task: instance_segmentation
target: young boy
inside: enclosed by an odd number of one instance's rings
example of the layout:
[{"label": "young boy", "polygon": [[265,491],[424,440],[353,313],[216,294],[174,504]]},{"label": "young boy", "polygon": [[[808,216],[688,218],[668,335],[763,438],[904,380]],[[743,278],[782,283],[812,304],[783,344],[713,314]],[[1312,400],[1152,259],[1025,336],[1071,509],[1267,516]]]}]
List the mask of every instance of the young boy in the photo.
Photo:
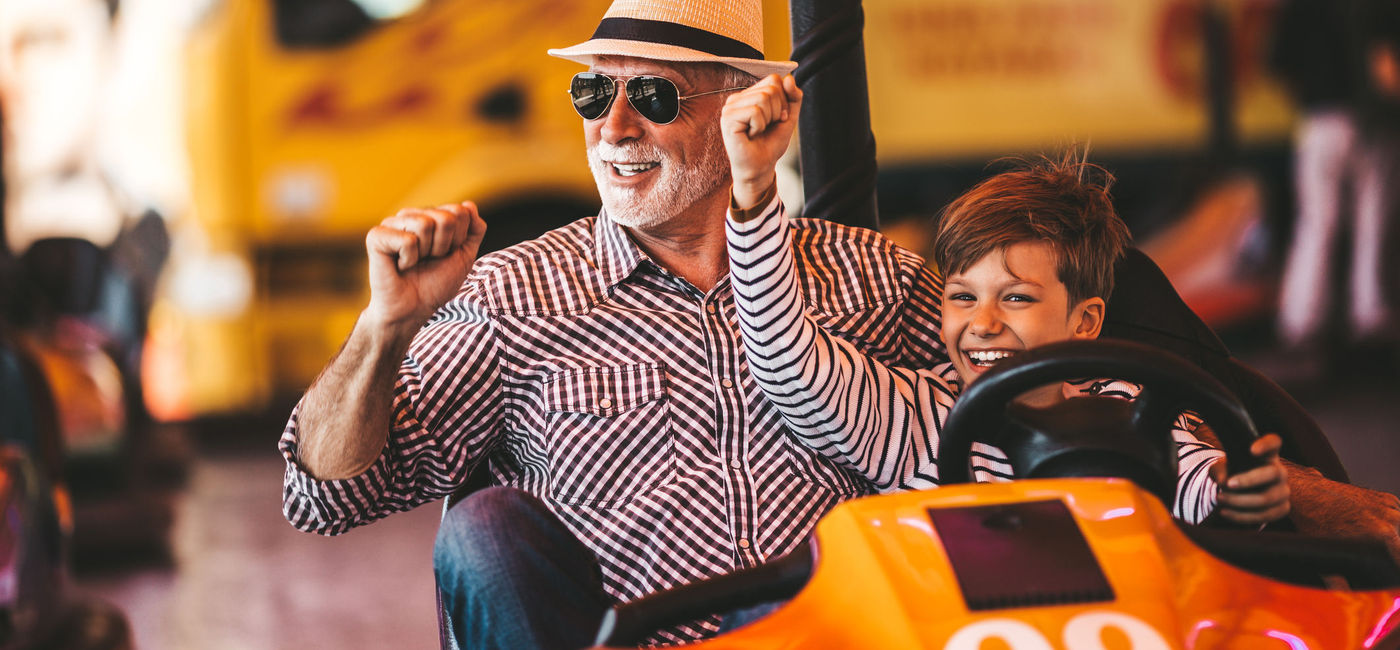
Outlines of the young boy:
[{"label": "young boy", "polygon": [[[945,211],[935,239],[934,258],[944,276],[942,339],[952,362],[927,371],[888,367],[819,327],[805,311],[792,253],[788,223],[774,189],[774,166],[787,145],[802,99],[792,78],[772,76],[728,100],[720,122],[735,179],[729,225],[730,270],[750,370],[803,444],[843,466],[860,472],[884,492],[937,486],[938,435],[958,393],[996,363],[1035,346],[1063,340],[1097,338],[1103,323],[1106,297],[1111,291],[1113,266],[1129,240],[1128,230],[1115,213],[1099,169],[1083,163],[1046,161],[994,176],[955,200]],[[1174,515],[1197,524],[1213,512],[1240,523],[1265,523],[1288,513],[1288,490],[1276,435],[1263,436],[1251,450],[1266,461],[1258,468],[1229,478],[1225,490],[1216,487],[1226,479],[1222,453],[1191,435],[1201,421],[1185,413],[1175,424],[1179,475]],[[1079,394],[1136,396],[1136,385],[1108,380],[1041,388],[1018,399],[1032,406],[1045,406]],[[1001,450],[982,445],[973,447],[973,470],[978,480],[1008,480],[1014,477]],[[872,236],[871,246],[892,245]],[[872,281],[879,281],[880,269],[871,269]]]}]

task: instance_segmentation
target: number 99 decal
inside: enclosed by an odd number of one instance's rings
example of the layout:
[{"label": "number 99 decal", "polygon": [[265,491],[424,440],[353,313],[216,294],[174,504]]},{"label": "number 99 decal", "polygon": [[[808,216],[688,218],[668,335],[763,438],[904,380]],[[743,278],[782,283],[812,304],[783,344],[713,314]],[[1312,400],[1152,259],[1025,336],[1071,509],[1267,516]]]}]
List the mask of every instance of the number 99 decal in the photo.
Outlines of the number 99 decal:
[{"label": "number 99 decal", "polygon": [[[1123,613],[1107,611],[1093,611],[1080,614],[1069,620],[1063,628],[1063,650],[1106,650],[1101,636],[1106,629],[1115,629],[1127,638],[1132,650],[1169,650],[1170,646],[1158,631],[1144,621]],[[1023,621],[1002,618],[982,620],[964,627],[957,631],[944,646],[945,650],[980,650],[984,641],[997,638],[1012,650],[1057,650],[1041,632]]]}]

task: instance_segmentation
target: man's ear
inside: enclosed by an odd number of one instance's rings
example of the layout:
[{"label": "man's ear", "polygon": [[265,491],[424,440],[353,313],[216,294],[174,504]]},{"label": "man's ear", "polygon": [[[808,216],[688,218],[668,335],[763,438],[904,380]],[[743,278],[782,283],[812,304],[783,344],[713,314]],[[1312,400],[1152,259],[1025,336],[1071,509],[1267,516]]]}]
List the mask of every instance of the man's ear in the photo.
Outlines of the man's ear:
[{"label": "man's ear", "polygon": [[1082,301],[1071,310],[1070,323],[1073,328],[1073,339],[1094,339],[1098,337],[1103,325],[1106,306],[1104,299],[1097,297],[1091,297]]}]

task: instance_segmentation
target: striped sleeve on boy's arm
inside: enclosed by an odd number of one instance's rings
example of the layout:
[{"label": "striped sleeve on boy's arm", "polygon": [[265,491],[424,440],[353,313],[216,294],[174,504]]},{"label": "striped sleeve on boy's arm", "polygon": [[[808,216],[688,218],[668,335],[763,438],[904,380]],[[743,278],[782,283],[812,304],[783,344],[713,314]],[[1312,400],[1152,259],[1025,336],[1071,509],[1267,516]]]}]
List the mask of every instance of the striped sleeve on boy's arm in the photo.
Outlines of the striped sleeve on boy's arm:
[{"label": "striped sleeve on boy's arm", "polygon": [[1180,415],[1173,424],[1172,433],[1177,444],[1178,478],[1176,499],[1173,505],[1173,513],[1177,518],[1192,524],[1199,524],[1213,513],[1218,499],[1219,487],[1210,475],[1209,468],[1224,458],[1223,452],[1197,438],[1193,433],[1202,423],[1201,419],[1192,412],[1187,412]]},{"label": "striped sleeve on boy's arm", "polygon": [[732,211],[726,224],[736,305],[750,369],[767,398],[780,410],[793,432],[811,449],[857,471],[885,491],[937,485],[936,454],[941,423],[953,401],[954,390],[935,372],[888,368],[866,356],[848,342],[828,333],[810,319],[799,287],[788,222],[781,201],[774,196],[755,218],[740,222]]},{"label": "striped sleeve on boy's arm", "polygon": [[[1176,443],[1178,477],[1172,513],[1178,519],[1194,524],[1203,522],[1215,510],[1219,489],[1209,472],[1210,466],[1224,457],[1223,452],[1193,434],[1204,421],[1193,412],[1188,411],[1179,415],[1172,424],[1171,433]],[[1066,396],[1081,395],[1096,395],[1135,400],[1143,387],[1136,383],[1113,379],[1094,379],[1066,383]]]}]

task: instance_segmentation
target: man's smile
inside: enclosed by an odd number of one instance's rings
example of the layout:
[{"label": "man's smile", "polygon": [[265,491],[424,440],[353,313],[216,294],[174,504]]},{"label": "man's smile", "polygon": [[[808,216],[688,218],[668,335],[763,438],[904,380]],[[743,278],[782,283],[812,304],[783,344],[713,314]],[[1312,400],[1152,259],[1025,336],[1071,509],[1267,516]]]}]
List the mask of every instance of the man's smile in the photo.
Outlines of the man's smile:
[{"label": "man's smile", "polygon": [[623,163],[614,162],[609,164],[616,175],[623,177],[629,177],[644,173],[660,166],[660,162]]}]

